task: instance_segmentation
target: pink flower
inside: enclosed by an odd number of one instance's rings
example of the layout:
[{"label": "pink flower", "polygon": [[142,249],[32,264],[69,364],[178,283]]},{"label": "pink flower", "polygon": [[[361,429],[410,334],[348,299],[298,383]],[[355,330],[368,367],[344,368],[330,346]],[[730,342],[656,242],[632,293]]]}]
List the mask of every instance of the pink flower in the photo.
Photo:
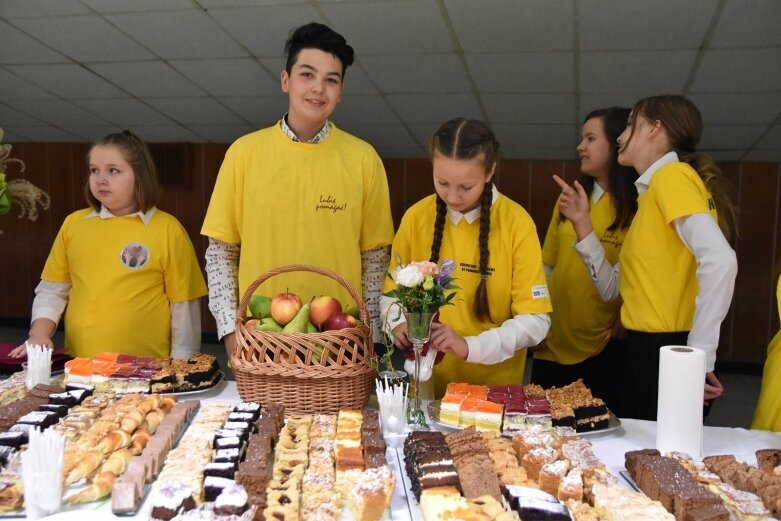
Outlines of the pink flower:
[{"label": "pink flower", "polygon": [[414,266],[424,277],[433,276],[438,273],[438,268],[437,264],[432,262],[426,261],[420,261],[418,262],[412,262],[409,266]]}]

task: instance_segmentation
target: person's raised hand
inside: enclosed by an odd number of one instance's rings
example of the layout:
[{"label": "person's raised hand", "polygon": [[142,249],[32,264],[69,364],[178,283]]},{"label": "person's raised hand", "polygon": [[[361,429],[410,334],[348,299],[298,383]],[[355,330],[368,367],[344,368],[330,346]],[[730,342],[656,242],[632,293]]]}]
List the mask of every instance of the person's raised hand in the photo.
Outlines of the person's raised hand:
[{"label": "person's raised hand", "polygon": [[572,186],[557,175],[553,175],[554,181],[558,184],[561,189],[561,195],[559,201],[559,208],[562,214],[566,218],[573,223],[577,236],[580,241],[593,231],[590,218],[588,195],[580,183],[576,180]]}]

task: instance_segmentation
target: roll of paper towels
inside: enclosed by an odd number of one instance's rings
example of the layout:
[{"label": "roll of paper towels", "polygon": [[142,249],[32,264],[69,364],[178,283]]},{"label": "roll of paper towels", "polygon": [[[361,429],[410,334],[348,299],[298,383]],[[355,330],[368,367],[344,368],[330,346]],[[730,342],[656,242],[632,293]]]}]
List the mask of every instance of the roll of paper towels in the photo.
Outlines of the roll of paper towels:
[{"label": "roll of paper towels", "polygon": [[701,458],[703,442],[703,406],[706,358],[704,350],[686,346],[663,346],[660,350],[656,448],[663,454],[672,451],[681,451],[696,459]]}]

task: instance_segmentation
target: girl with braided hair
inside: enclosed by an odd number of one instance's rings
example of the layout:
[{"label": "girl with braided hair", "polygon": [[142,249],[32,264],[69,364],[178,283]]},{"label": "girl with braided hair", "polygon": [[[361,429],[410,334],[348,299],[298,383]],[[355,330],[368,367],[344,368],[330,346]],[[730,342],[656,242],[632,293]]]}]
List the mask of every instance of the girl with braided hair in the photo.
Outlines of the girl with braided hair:
[{"label": "girl with braided hair", "polygon": [[[548,314],[551,310],[539,241],[533,221],[522,207],[498,192],[492,181],[497,168],[499,145],[490,128],[480,121],[460,118],[445,122],[435,133],[430,147],[435,193],[407,209],[392,245],[392,259],[400,258],[402,263],[428,259],[435,262],[449,257],[457,264],[453,274],[459,289],[453,306],[446,306],[440,310],[440,322],[432,325],[431,346],[445,354],[441,363],[433,368],[434,395],[440,398],[449,382],[466,382],[474,384],[520,384],[523,378],[526,353],[523,349],[538,344],[545,336],[550,325]],[[402,317],[390,312],[389,320],[396,346],[407,348],[411,346]],[[383,296],[380,307],[387,312],[393,300]],[[387,280],[385,291],[393,290],[393,281]]]}]

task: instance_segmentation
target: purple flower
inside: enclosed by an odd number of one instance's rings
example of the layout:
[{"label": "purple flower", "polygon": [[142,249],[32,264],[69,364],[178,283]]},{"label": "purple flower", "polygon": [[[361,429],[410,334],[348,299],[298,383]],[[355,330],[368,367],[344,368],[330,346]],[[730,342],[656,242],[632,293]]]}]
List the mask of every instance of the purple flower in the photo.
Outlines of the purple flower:
[{"label": "purple flower", "polygon": [[450,278],[456,266],[455,262],[451,259],[445,259],[441,263],[439,272],[436,277],[437,283],[441,284],[446,279]]}]

